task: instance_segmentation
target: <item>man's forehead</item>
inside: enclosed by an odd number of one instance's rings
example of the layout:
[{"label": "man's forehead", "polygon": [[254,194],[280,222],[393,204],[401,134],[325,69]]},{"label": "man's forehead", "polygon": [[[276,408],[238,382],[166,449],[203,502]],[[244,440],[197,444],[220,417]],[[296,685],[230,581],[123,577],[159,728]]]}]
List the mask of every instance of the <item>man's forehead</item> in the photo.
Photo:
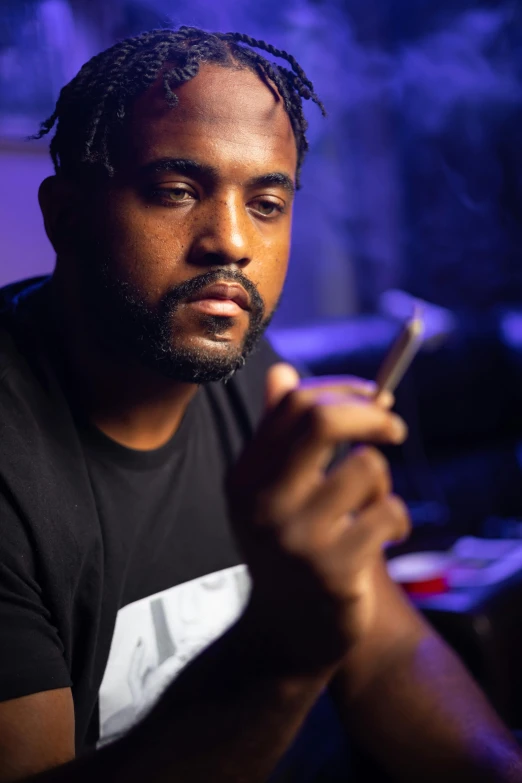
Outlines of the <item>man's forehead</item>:
[{"label": "man's forehead", "polygon": [[137,98],[132,109],[129,136],[133,155],[141,159],[168,153],[187,154],[193,148],[216,155],[235,155],[277,159],[280,168],[283,163],[291,172],[295,171],[297,156],[294,134],[282,100],[274,90],[248,69],[235,69],[203,64],[197,76],[175,89],[179,103],[172,109],[166,101],[162,78],[157,79],[150,89]]}]

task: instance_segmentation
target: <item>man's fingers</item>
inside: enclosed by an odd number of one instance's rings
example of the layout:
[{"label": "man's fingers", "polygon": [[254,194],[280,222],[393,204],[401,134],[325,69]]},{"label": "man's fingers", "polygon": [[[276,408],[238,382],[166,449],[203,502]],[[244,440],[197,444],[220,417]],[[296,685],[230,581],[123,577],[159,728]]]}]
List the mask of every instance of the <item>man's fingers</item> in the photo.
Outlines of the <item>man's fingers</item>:
[{"label": "man's fingers", "polygon": [[254,481],[258,488],[273,491],[273,500],[280,498],[288,512],[302,504],[324,479],[324,471],[330,462],[338,445],[346,442],[401,443],[406,438],[407,429],[403,420],[374,401],[372,397],[340,395],[338,385],[332,393],[328,384],[317,387],[301,387],[297,373],[291,365],[281,363],[273,366],[267,375],[266,398],[268,409],[251,444],[247,447],[236,469],[230,476],[230,488],[237,486],[245,496]]},{"label": "man's fingers", "polygon": [[[397,415],[384,409],[370,400],[355,396],[340,397],[335,393],[326,392],[318,398],[305,391],[287,394],[279,406],[278,415],[273,420],[274,425],[285,422],[293,423],[303,436],[311,441],[334,446],[345,441],[354,442],[402,443],[408,434],[405,422]],[[273,436],[277,437],[280,431],[278,427],[274,427]]]},{"label": "man's fingers", "polygon": [[300,382],[300,376],[293,366],[287,363],[278,363],[269,368],[267,373],[265,385],[265,410],[274,409],[287,394],[297,388]]},{"label": "man's fingers", "polygon": [[272,487],[275,496],[285,497],[285,509],[296,508],[304,503],[324,480],[324,472],[331,460],[336,446],[344,442],[401,443],[407,435],[406,425],[400,418],[370,402],[357,398],[342,403],[336,402],[309,405],[302,397],[288,395],[280,406],[287,409],[293,405],[301,405],[301,414],[287,412],[287,417],[282,413],[283,421],[294,421],[294,426],[286,431],[273,420],[262,449],[267,455],[266,459],[258,461],[260,451],[252,452],[251,456],[257,460],[257,475],[263,485]]},{"label": "man's fingers", "polygon": [[335,521],[345,514],[358,514],[369,504],[388,496],[391,490],[391,479],[389,467],[386,459],[377,449],[370,447],[362,447],[355,450],[332,471],[307,500],[303,515],[303,523],[308,518],[323,529],[328,525],[328,520]]},{"label": "man's fingers", "polygon": [[304,390],[315,389],[319,390],[323,389],[331,391],[339,391],[339,393],[356,394],[367,397],[373,397],[377,391],[377,387],[375,382],[353,376],[315,376],[305,378],[301,381],[300,388]]},{"label": "man's fingers", "polygon": [[[292,441],[296,434],[300,438],[306,428],[310,426],[320,434],[325,431],[327,422],[335,421],[337,414],[336,410],[344,406],[364,404],[386,411],[394,404],[394,396],[386,391],[377,396],[375,383],[351,377],[328,377],[301,380],[295,368],[286,363],[279,363],[272,366],[267,373],[265,389],[265,415],[260,427],[261,440],[265,440],[270,450],[277,441],[278,446]],[[403,421],[397,415],[390,418],[380,417],[380,422],[390,421],[394,432],[380,436],[366,435],[364,421],[357,431],[341,434],[328,444],[332,449],[343,440],[376,440],[376,442],[402,442],[406,436],[406,428]],[[383,429],[377,424],[376,429]]]},{"label": "man's fingers", "polygon": [[389,410],[395,404],[395,397],[390,391],[384,390],[379,393],[375,382],[353,376],[323,376],[319,377],[306,378],[302,380],[299,388],[304,391],[314,391],[319,394],[327,392],[341,396],[360,396],[373,401],[377,404]]},{"label": "man's fingers", "polygon": [[388,390],[383,390],[374,396],[375,403],[381,406],[386,409],[391,409],[395,404],[395,397],[393,393]]},{"label": "man's fingers", "polygon": [[280,539],[288,550],[301,555],[334,558],[340,567],[344,568],[351,562],[355,570],[363,569],[368,561],[381,554],[386,543],[403,541],[409,534],[411,529],[410,519],[407,508],[401,499],[394,495],[386,495],[368,506],[361,512],[352,516],[342,512],[337,518],[333,518],[333,509],[329,507],[326,518],[314,517],[308,507],[300,515],[295,515],[289,524],[280,526]]},{"label": "man's fingers", "polygon": [[336,395],[332,399],[326,396],[320,402],[308,397],[307,392],[293,392],[286,395],[276,409],[272,409],[261,424],[255,439],[247,450],[244,466],[252,474],[257,473],[260,485],[275,483],[289,496],[295,495],[296,502],[301,502],[316,484],[319,477],[329,463],[337,446],[345,442],[402,443],[407,435],[407,427],[401,418],[377,405],[362,398],[347,398],[340,402]]},{"label": "man's fingers", "polygon": [[356,540],[365,547],[375,548],[384,546],[385,543],[402,541],[411,533],[411,524],[408,510],[404,502],[398,497],[394,495],[388,495],[370,506],[356,517],[350,530],[352,542],[351,546],[357,548]]}]

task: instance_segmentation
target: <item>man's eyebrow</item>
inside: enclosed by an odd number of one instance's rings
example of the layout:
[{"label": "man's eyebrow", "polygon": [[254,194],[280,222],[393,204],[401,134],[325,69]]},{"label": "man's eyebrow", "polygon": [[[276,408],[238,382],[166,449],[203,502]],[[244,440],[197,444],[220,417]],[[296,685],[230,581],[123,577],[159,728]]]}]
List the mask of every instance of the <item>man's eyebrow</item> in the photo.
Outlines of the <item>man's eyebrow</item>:
[{"label": "man's eyebrow", "polygon": [[[215,180],[219,179],[219,172],[217,168],[211,165],[198,162],[190,159],[180,158],[164,158],[152,161],[144,166],[141,170],[143,174],[150,174],[166,172],[173,172],[185,174],[194,178],[203,177],[207,179]],[[295,196],[295,186],[291,177],[284,173],[280,172],[273,172],[253,177],[246,182],[246,187],[251,188],[277,186],[284,188],[291,196]]]},{"label": "man's eyebrow", "polygon": [[249,188],[276,186],[284,188],[292,197],[295,195],[295,186],[291,177],[286,174],[279,172],[270,173],[251,178],[246,184]]},{"label": "man's eyebrow", "polygon": [[218,175],[218,171],[215,167],[189,159],[179,158],[164,158],[152,161],[144,166],[141,170],[143,174],[149,174],[165,172],[173,172],[186,174],[195,177],[205,177],[211,179],[217,179]]}]

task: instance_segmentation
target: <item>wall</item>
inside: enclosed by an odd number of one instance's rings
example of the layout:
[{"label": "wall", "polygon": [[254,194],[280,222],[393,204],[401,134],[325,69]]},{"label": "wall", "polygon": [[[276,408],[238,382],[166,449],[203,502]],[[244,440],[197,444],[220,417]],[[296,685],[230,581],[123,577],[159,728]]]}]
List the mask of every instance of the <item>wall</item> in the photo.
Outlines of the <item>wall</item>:
[{"label": "wall", "polygon": [[41,181],[52,172],[52,166],[45,147],[30,151],[19,145],[11,147],[4,145],[0,148],[0,230],[1,244],[0,267],[0,286],[26,277],[47,273],[52,270],[54,263],[54,252],[46,237],[37,198],[38,188]]}]

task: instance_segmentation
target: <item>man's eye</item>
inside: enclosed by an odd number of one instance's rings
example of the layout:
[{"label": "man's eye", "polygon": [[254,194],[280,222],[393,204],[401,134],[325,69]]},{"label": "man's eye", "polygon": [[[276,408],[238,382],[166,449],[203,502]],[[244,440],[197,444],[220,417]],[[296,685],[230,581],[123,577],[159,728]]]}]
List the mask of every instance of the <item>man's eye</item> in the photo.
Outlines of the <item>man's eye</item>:
[{"label": "man's eye", "polygon": [[257,212],[266,217],[273,217],[284,212],[285,211],[283,203],[276,202],[265,199],[258,199],[250,203],[255,210]]},{"label": "man's eye", "polygon": [[165,204],[177,204],[190,201],[194,199],[194,194],[189,190],[180,186],[181,187],[157,188],[152,193],[153,197],[161,200]]},{"label": "man's eye", "polygon": [[179,202],[187,200],[192,197],[191,193],[185,189],[180,187],[176,188],[164,189],[160,191],[168,200],[175,202]]}]

